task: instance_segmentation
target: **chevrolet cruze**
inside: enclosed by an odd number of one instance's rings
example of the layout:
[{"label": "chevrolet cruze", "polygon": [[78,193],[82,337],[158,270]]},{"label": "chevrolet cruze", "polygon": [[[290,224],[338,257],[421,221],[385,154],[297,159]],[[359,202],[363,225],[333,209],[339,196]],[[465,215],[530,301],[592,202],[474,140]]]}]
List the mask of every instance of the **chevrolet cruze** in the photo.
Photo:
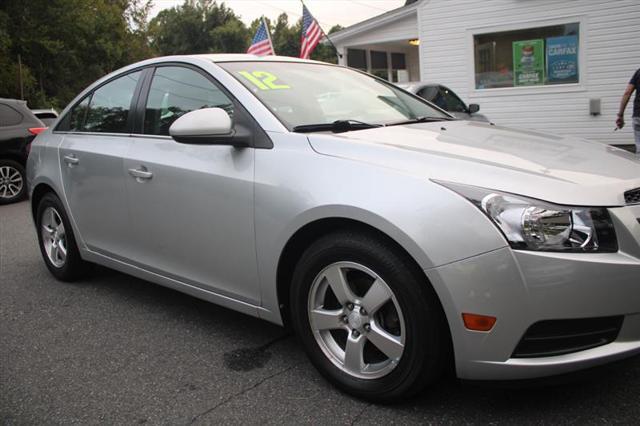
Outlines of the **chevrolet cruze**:
[{"label": "chevrolet cruze", "polygon": [[157,58],[128,66],[97,81],[70,103],[55,126],[36,137],[27,165],[33,215],[44,263],[56,278],[67,281],[80,277],[89,263],[97,263],[269,321],[292,326],[313,364],[328,379],[347,392],[376,401],[391,401],[420,391],[453,364],[458,377],[469,379],[520,379],[559,374],[623,358],[640,352],[640,161],[630,153],[595,142],[454,119],[439,108],[380,79],[340,66],[280,57],[259,58],[247,55],[203,55]]}]

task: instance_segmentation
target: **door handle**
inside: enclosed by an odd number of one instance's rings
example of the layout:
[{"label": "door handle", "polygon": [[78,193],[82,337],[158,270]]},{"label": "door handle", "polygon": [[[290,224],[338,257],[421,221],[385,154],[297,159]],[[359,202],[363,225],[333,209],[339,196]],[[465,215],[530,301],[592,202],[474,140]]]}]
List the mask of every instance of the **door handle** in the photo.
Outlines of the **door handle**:
[{"label": "door handle", "polygon": [[153,173],[147,170],[145,166],[140,166],[140,168],[136,169],[135,168],[129,169],[129,174],[134,177],[135,177],[138,182],[151,179],[153,177]]},{"label": "door handle", "polygon": [[70,155],[65,155],[63,158],[65,163],[69,165],[70,167],[79,163],[79,159],[73,154],[68,154]]}]

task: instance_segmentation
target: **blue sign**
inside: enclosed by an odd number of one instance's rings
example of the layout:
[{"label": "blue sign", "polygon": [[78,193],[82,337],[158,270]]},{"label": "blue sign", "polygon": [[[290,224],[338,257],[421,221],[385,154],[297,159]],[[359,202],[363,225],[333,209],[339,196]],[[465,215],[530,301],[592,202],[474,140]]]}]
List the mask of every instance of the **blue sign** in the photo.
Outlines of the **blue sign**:
[{"label": "blue sign", "polygon": [[549,83],[559,82],[566,83],[579,82],[578,65],[578,38],[575,34],[569,36],[551,37],[546,39],[546,51],[547,77]]}]

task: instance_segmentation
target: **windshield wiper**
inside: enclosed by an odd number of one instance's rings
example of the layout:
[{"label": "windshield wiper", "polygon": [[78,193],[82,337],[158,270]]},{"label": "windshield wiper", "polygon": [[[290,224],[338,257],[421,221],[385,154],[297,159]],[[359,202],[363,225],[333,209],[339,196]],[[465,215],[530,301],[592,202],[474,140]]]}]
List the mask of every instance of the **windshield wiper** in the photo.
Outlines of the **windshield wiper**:
[{"label": "windshield wiper", "polygon": [[349,119],[350,120],[337,120],[331,123],[307,124],[293,127],[294,132],[304,133],[324,131],[330,131],[334,133],[338,133],[355,130],[360,130],[374,128],[384,126],[381,124],[375,124],[363,122],[362,121]]},{"label": "windshield wiper", "polygon": [[444,117],[422,116],[411,119],[405,120],[385,124],[385,126],[391,126],[408,124],[419,123],[429,122],[446,121],[450,121],[455,120],[455,118],[443,116]]}]

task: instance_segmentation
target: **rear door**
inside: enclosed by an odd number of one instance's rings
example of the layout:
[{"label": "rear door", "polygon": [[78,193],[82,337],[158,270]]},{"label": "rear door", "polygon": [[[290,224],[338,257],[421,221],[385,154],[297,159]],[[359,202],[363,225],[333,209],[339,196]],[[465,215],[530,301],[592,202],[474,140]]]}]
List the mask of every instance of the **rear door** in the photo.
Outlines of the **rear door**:
[{"label": "rear door", "polygon": [[123,158],[131,147],[130,130],[132,126],[133,114],[129,114],[136,100],[136,94],[142,75],[142,71],[135,71],[119,77],[101,86],[79,102],[61,122],[59,127],[67,132],[59,148],[59,158],[65,195],[72,216],[79,229],[80,235],[90,250],[116,257],[126,257],[131,238],[129,216],[124,178]]},{"label": "rear door", "polygon": [[141,267],[187,283],[254,304],[259,302],[253,216],[254,148],[240,148],[218,145],[190,145],[178,143],[169,136],[169,128],[176,119],[190,111],[208,107],[220,107],[228,112],[236,126],[242,125],[256,132],[255,124],[245,111],[218,84],[202,71],[185,65],[157,66],[149,86],[141,97],[139,106],[143,124],[138,131],[125,162],[127,191],[132,221],[132,259]]}]

